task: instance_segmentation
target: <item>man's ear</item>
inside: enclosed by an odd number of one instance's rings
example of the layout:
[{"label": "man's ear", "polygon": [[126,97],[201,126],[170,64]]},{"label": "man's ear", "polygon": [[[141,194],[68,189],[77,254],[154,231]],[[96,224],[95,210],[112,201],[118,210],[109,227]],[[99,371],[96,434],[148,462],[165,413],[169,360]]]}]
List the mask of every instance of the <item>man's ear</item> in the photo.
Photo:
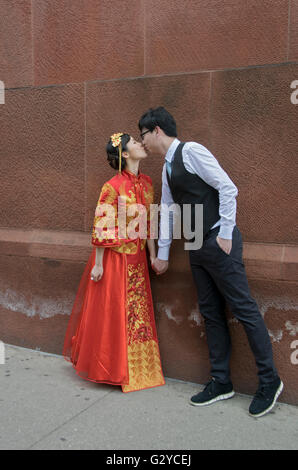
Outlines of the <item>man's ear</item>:
[{"label": "man's ear", "polygon": [[159,136],[163,133],[162,129],[158,126],[156,126],[154,130],[156,130],[156,135]]}]

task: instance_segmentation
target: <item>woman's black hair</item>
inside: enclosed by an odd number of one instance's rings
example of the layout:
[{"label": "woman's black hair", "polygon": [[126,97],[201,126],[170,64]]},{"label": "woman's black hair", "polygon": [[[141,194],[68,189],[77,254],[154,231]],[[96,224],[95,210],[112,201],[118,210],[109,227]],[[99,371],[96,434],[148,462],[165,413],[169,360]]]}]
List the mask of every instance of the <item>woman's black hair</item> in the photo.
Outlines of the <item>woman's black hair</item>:
[{"label": "woman's black hair", "polygon": [[158,125],[161,128],[167,136],[172,137],[177,137],[177,131],[175,119],[173,117],[164,107],[159,107],[154,109],[150,108],[146,113],[144,113],[140,120],[138,125],[141,132],[145,128],[152,132]]},{"label": "woman's black hair", "polygon": [[[107,158],[107,159],[111,167],[117,170],[119,169],[119,146],[115,148],[112,144],[111,138],[106,146]],[[121,136],[122,152],[128,151],[127,150],[127,144],[130,140],[130,138],[131,138],[129,134],[124,134]],[[124,170],[126,166],[126,159],[122,157],[121,160],[121,170]]]}]

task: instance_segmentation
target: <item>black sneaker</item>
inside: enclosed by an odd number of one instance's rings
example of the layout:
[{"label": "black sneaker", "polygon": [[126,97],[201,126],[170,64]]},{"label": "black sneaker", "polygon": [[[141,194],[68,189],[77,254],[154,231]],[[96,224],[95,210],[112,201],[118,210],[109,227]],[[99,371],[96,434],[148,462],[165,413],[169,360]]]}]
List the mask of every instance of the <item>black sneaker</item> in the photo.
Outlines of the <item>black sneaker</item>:
[{"label": "black sneaker", "polygon": [[283,383],[279,377],[270,383],[265,385],[260,385],[249,408],[249,414],[254,417],[260,417],[264,415],[270,411],[274,406],[278,397],[281,393],[283,389]]},{"label": "black sneaker", "polygon": [[228,399],[233,397],[235,393],[233,389],[233,386],[231,382],[227,384],[221,384],[213,379],[206,384],[205,389],[201,392],[193,396],[190,400],[190,404],[197,406],[202,406],[209,405],[216,402],[220,400]]}]

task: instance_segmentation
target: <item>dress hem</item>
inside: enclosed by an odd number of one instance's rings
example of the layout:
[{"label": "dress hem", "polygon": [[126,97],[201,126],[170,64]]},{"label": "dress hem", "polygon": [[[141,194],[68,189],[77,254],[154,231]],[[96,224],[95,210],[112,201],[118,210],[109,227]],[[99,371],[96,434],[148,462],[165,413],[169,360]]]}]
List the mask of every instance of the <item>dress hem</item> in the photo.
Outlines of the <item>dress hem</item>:
[{"label": "dress hem", "polygon": [[[129,383],[122,383],[124,382],[118,383],[105,380],[96,380],[84,377],[78,372],[75,366],[71,360],[64,356],[63,357],[67,362],[71,363],[73,368],[78,376],[84,380],[89,381],[95,383],[104,384],[122,387],[123,386],[129,386]],[[163,383],[147,387],[139,388],[132,390],[125,391],[122,389],[123,394],[124,393],[129,393],[137,391],[145,390],[146,389],[155,388],[160,386],[164,386],[166,384],[165,381]]]}]

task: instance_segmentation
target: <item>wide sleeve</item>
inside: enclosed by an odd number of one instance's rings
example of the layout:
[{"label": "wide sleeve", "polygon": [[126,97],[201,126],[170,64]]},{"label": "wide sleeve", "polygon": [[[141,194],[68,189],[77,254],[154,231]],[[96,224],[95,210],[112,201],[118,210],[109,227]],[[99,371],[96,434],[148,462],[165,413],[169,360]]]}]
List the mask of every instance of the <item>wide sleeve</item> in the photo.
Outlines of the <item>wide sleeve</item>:
[{"label": "wide sleeve", "polygon": [[118,191],[109,183],[105,183],[101,191],[96,208],[95,213],[92,232],[92,244],[101,247],[111,247],[120,246],[121,243],[118,237],[118,218],[117,214],[118,200]]}]

